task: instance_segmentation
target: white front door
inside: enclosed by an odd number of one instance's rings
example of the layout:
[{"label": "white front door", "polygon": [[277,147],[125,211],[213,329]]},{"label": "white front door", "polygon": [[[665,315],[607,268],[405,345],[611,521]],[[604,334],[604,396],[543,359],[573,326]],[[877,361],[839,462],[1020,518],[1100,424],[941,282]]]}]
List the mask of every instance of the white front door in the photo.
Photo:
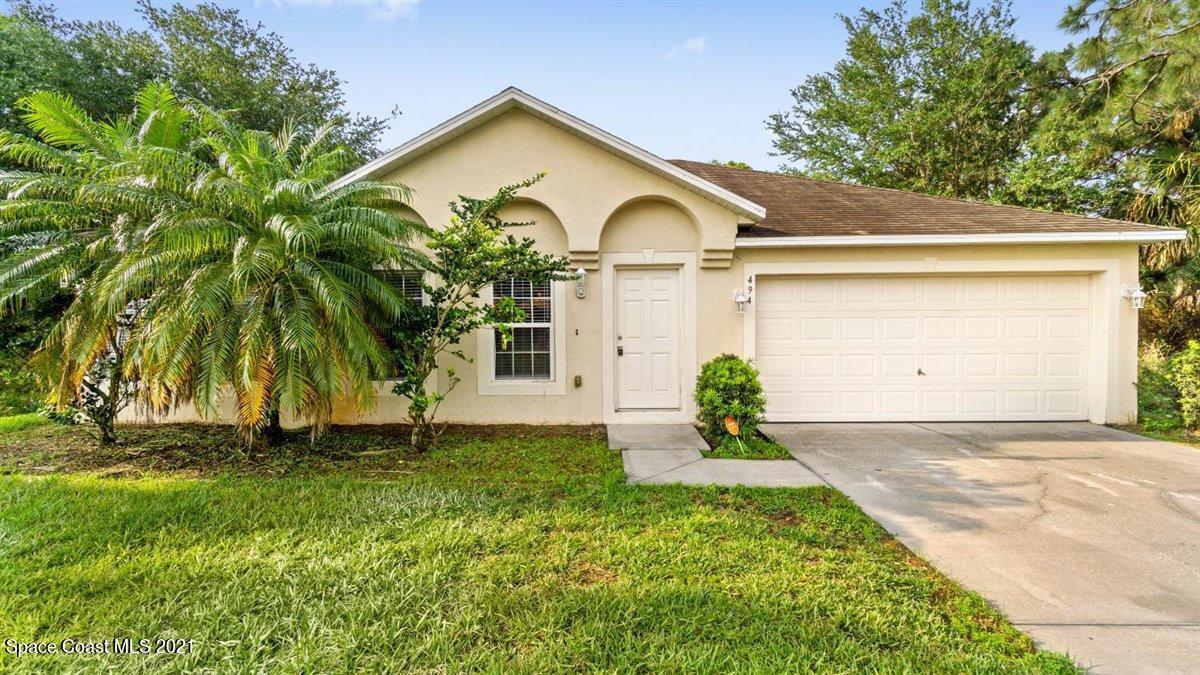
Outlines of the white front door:
[{"label": "white front door", "polygon": [[616,325],[615,348],[617,406],[619,410],[642,409],[680,409],[680,326],[679,269],[616,269]]}]

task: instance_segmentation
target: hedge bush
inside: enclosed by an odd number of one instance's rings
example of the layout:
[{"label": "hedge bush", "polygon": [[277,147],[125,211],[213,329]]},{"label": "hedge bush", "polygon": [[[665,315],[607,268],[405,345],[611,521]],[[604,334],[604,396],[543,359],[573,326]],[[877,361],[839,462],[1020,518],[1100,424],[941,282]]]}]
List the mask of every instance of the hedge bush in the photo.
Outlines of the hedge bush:
[{"label": "hedge bush", "polygon": [[1139,365],[1137,385],[1138,420],[1147,431],[1167,432],[1181,429],[1184,425],[1179,403],[1179,392],[1173,381],[1169,352],[1163,344],[1152,343],[1143,347],[1139,356]]},{"label": "hedge bush", "polygon": [[704,435],[717,446],[729,435],[724,426],[725,417],[731,416],[739,422],[742,437],[752,437],[763,418],[766,400],[759,378],[759,372],[752,364],[732,354],[722,354],[704,364],[697,381],[695,393],[698,420],[702,426]]},{"label": "hedge bush", "polygon": [[1179,393],[1178,401],[1184,424],[1190,429],[1194,430],[1200,427],[1200,342],[1192,340],[1185,349],[1172,358],[1170,364],[1171,381]]}]

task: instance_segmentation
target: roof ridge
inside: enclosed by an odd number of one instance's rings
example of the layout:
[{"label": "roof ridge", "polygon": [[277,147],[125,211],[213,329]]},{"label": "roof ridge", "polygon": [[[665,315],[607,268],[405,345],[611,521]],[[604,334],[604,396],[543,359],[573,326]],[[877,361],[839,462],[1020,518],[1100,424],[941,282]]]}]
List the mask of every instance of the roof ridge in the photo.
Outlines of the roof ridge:
[{"label": "roof ridge", "polygon": [[674,159],[667,161],[709,166],[719,170],[740,171],[748,171],[760,174],[802,181],[893,193],[935,200],[966,204],[1009,209],[1029,213],[1076,217],[1096,221],[1145,227],[1151,227],[1167,230],[1176,230],[1180,228],[1106,217],[1039,209],[994,202],[984,202],[963,198],[929,194],[906,190],[797,175],[775,171],[731,167],[694,160]]}]

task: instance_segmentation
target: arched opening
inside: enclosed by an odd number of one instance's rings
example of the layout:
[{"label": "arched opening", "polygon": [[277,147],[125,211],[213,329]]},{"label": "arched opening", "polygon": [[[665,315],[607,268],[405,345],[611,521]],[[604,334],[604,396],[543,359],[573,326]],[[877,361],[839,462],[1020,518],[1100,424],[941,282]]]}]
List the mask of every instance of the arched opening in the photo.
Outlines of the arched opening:
[{"label": "arched opening", "polygon": [[649,196],[628,201],[616,209],[606,221],[600,237],[600,251],[605,252],[637,252],[647,248],[661,251],[696,251],[699,245],[699,231],[694,217],[683,205],[663,197]]},{"label": "arched opening", "polygon": [[529,225],[510,229],[509,233],[518,238],[530,237],[535,241],[537,250],[546,253],[568,255],[568,235],[559,218],[544,204],[528,198],[518,198],[502,210],[499,215],[503,220],[511,222],[531,222]]},{"label": "arched opening", "polygon": [[400,217],[406,220],[428,226],[428,221],[409,205],[402,205],[399,210]]}]

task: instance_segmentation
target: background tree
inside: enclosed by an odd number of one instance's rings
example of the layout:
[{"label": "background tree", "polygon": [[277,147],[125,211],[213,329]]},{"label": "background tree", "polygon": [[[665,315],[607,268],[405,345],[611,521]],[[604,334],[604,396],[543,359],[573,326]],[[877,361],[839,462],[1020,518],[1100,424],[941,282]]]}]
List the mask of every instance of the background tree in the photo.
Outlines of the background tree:
[{"label": "background tree", "polygon": [[[69,96],[75,105],[98,121],[126,119],[135,94],[149,83],[160,80],[172,82],[175,88],[217,109],[232,109],[237,120],[251,128],[278,129],[289,119],[301,133],[312,133],[329,120],[344,121],[330,136],[352,148],[346,162],[353,163],[375,154],[385,119],[348,113],[342,83],[333,71],[297,61],[280,36],[241,19],[238,11],[207,4],[154,7],[144,2],[139,9],[147,28],[136,29],[104,21],[65,21],[58,18],[53,7],[19,0],[10,3],[10,14],[0,15],[0,129],[25,132],[15,103],[25,95],[44,90]],[[40,344],[56,316],[69,304],[65,297],[48,297],[25,302],[20,320],[7,321],[0,337],[0,401],[0,407],[25,413],[41,396],[26,365],[31,345]],[[13,251],[0,246],[0,260]]]},{"label": "background tree", "polygon": [[37,90],[69,92],[80,88],[77,64],[64,42],[42,25],[21,15],[0,15],[0,129],[18,130],[22,127],[16,103],[21,98]]},{"label": "background tree", "polygon": [[881,11],[863,8],[855,17],[841,16],[848,33],[847,54],[830,72],[810,77],[792,92],[794,103],[791,109],[769,117],[776,153],[795,163],[794,170],[819,177],[949,196],[986,199],[1016,160],[1040,113],[1034,98],[1026,95],[1025,86],[1036,66],[1031,47],[1013,36],[1013,20],[1007,0],[995,0],[984,9],[973,10],[965,0],[924,0],[915,14],[910,14],[904,3],[897,0]]},{"label": "background tree", "polygon": [[[435,444],[440,430],[435,423],[438,407],[461,380],[453,365],[440,363],[448,358],[469,361],[459,346],[461,339],[488,325],[505,332],[508,324],[521,321],[525,316],[510,298],[489,304],[479,301],[482,290],[494,283],[515,278],[538,284],[547,281],[572,279],[568,258],[537,252],[532,238],[517,238],[507,230],[526,223],[505,222],[498,214],[516,197],[518,191],[536,183],[544,173],[528,180],[502,188],[487,200],[463,197],[451,205],[454,216],[446,228],[432,233],[427,244],[431,254],[425,263],[426,279],[422,283],[426,298],[425,306],[414,308],[397,327],[394,337],[397,381],[393,392],[409,398],[408,419],[411,425],[411,445],[423,453]],[[445,366],[445,386],[428,385],[441,364]]]},{"label": "background tree", "polygon": [[742,169],[753,169],[752,166],[745,162],[734,160],[720,161],[722,160],[712,159],[709,163],[713,165]]},{"label": "background tree", "polygon": [[1105,204],[1094,211],[1116,217],[1188,229],[1186,241],[1152,245],[1143,251],[1143,283],[1150,285],[1151,295],[1141,321],[1142,335],[1149,340],[1163,340],[1174,350],[1200,334],[1200,258],[1200,149],[1197,145],[1200,116],[1200,4],[1167,0],[1083,0],[1068,8],[1060,27],[1083,38],[1063,53],[1076,74],[1056,101],[1048,123],[1076,125],[1087,131],[1074,146],[1084,173],[1104,178],[1110,195]]},{"label": "background tree", "polygon": [[[38,39],[42,49],[18,53],[11,71],[58,73],[61,77],[23,83],[30,88],[13,87],[13,97],[0,101],[0,107],[35,89],[48,89],[71,95],[84,110],[101,119],[123,115],[132,96],[148,82],[158,80],[168,82],[177,94],[232,113],[236,122],[253,129],[278,129],[288,122],[301,133],[310,135],[327,122],[336,125],[330,139],[351,148],[354,163],[378,155],[378,142],[388,120],[347,112],[343,82],[333,70],[298,61],[282,37],[259,24],[243,21],[238,10],[207,3],[155,7],[146,0],[139,0],[139,13],[147,27],[140,31],[106,21],[62,21],[51,6],[19,0],[12,3],[13,15],[6,18],[23,27],[41,27],[39,34],[16,34],[7,48],[0,43],[0,53],[20,50],[20,40]],[[45,42],[47,34],[58,40],[58,46]],[[53,57],[52,65],[43,65],[46,53]]]}]

